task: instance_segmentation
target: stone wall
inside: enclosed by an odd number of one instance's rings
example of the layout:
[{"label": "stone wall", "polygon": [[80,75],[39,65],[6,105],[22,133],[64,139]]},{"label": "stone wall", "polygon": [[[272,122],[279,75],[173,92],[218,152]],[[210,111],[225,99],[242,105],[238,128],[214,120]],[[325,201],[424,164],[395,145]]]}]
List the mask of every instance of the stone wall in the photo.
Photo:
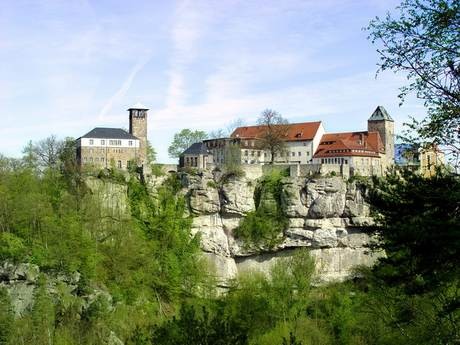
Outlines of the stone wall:
[{"label": "stone wall", "polygon": [[113,160],[114,167],[120,168],[118,164],[119,160],[121,163],[121,168],[126,169],[129,161],[137,161],[139,157],[139,149],[134,147],[133,148],[119,147],[101,147],[103,146],[85,147],[83,146],[78,149],[80,150],[78,159],[82,165],[95,166],[93,167],[101,169],[104,168],[110,168]]}]

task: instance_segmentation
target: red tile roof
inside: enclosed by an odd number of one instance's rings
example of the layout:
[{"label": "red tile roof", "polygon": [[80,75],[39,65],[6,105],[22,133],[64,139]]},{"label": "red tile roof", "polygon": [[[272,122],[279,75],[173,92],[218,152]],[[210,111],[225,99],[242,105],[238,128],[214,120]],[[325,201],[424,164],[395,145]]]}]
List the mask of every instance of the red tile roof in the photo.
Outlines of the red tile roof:
[{"label": "red tile roof", "polygon": [[[283,125],[278,125],[286,128],[286,132],[285,136],[287,141],[295,141],[312,140],[315,136],[322,122],[318,121],[316,122],[310,122],[298,123]],[[261,138],[264,134],[266,130],[267,126],[263,125],[259,125],[257,126],[251,126],[239,127],[235,129],[231,136],[233,138],[239,138],[254,139]]]},{"label": "red tile roof", "polygon": [[364,131],[360,132],[355,132],[333,133],[325,134],[323,135],[317,150],[313,158],[347,156],[378,157],[380,153],[384,153],[384,147],[378,132],[373,132]]}]

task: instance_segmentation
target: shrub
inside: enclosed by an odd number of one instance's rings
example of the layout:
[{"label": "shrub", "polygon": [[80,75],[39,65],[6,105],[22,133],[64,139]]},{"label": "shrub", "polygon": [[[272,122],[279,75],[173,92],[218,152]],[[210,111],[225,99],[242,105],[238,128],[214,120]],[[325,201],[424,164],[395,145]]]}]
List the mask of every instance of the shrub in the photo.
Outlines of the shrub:
[{"label": "shrub", "polygon": [[284,173],[279,170],[272,170],[270,173],[264,176],[257,186],[254,193],[254,199],[256,207],[256,211],[250,212],[242,220],[239,226],[235,231],[235,237],[243,239],[247,249],[260,249],[264,247],[268,249],[272,249],[283,240],[283,231],[288,225],[288,221],[281,209],[282,180]]},{"label": "shrub", "polygon": [[211,181],[211,180],[207,182],[207,187],[212,188],[218,189],[218,185],[215,181]]},{"label": "shrub", "polygon": [[25,258],[26,251],[26,247],[24,244],[22,239],[11,233],[5,232],[0,233],[0,260],[10,260],[14,262],[18,262]]}]

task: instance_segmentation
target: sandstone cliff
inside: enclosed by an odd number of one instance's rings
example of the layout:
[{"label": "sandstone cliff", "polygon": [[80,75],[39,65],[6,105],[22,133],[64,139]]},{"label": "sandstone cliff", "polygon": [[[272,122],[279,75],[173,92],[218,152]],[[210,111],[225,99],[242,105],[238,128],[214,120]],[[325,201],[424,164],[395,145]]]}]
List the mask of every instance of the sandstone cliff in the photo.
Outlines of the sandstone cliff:
[{"label": "sandstone cliff", "polygon": [[[259,181],[246,178],[232,178],[223,183],[217,183],[217,179],[209,171],[197,174],[180,174],[184,192],[188,202],[190,212],[193,216],[193,232],[201,234],[201,245],[205,255],[214,266],[222,284],[227,280],[233,278],[240,272],[251,270],[266,271],[278,258],[292,254],[294,248],[307,247],[316,260],[319,278],[324,281],[341,280],[349,275],[353,267],[360,265],[371,265],[379,255],[370,253],[366,246],[370,240],[369,236],[362,231],[362,227],[372,223],[369,212],[369,206],[363,198],[362,192],[355,182],[348,182],[339,177],[325,177],[309,179],[301,178],[282,178],[280,209],[288,220],[287,229],[280,229],[281,242],[269,250],[263,247],[248,249],[241,240],[236,239],[234,233],[245,214],[256,209],[254,193]],[[273,202],[267,194],[258,202]]]}]

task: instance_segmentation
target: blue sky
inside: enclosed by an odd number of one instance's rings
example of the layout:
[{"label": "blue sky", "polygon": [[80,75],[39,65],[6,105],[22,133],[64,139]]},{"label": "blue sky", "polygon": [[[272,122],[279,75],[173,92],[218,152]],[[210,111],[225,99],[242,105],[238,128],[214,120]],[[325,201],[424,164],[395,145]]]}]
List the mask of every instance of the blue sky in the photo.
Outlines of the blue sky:
[{"label": "blue sky", "polygon": [[68,136],[77,137],[97,126],[128,128],[127,108],[138,101],[149,107],[149,135],[161,162],[171,161],[167,155],[167,148],[174,134],[184,127],[209,131],[223,127],[234,119],[243,118],[249,124],[254,123],[262,110],[269,108],[277,110],[291,122],[322,120],[327,132],[365,129],[367,119],[377,105],[384,105],[394,119],[397,131],[410,115],[421,117],[425,112],[420,102],[410,99],[400,108],[397,89],[406,82],[404,75],[385,73],[375,78],[378,56],[362,28],[376,15],[382,16],[397,5],[397,0],[310,0],[264,1],[232,0],[208,1],[42,0],[3,0],[0,4],[0,152],[9,156],[20,156],[25,143],[55,134],[61,138]]}]

